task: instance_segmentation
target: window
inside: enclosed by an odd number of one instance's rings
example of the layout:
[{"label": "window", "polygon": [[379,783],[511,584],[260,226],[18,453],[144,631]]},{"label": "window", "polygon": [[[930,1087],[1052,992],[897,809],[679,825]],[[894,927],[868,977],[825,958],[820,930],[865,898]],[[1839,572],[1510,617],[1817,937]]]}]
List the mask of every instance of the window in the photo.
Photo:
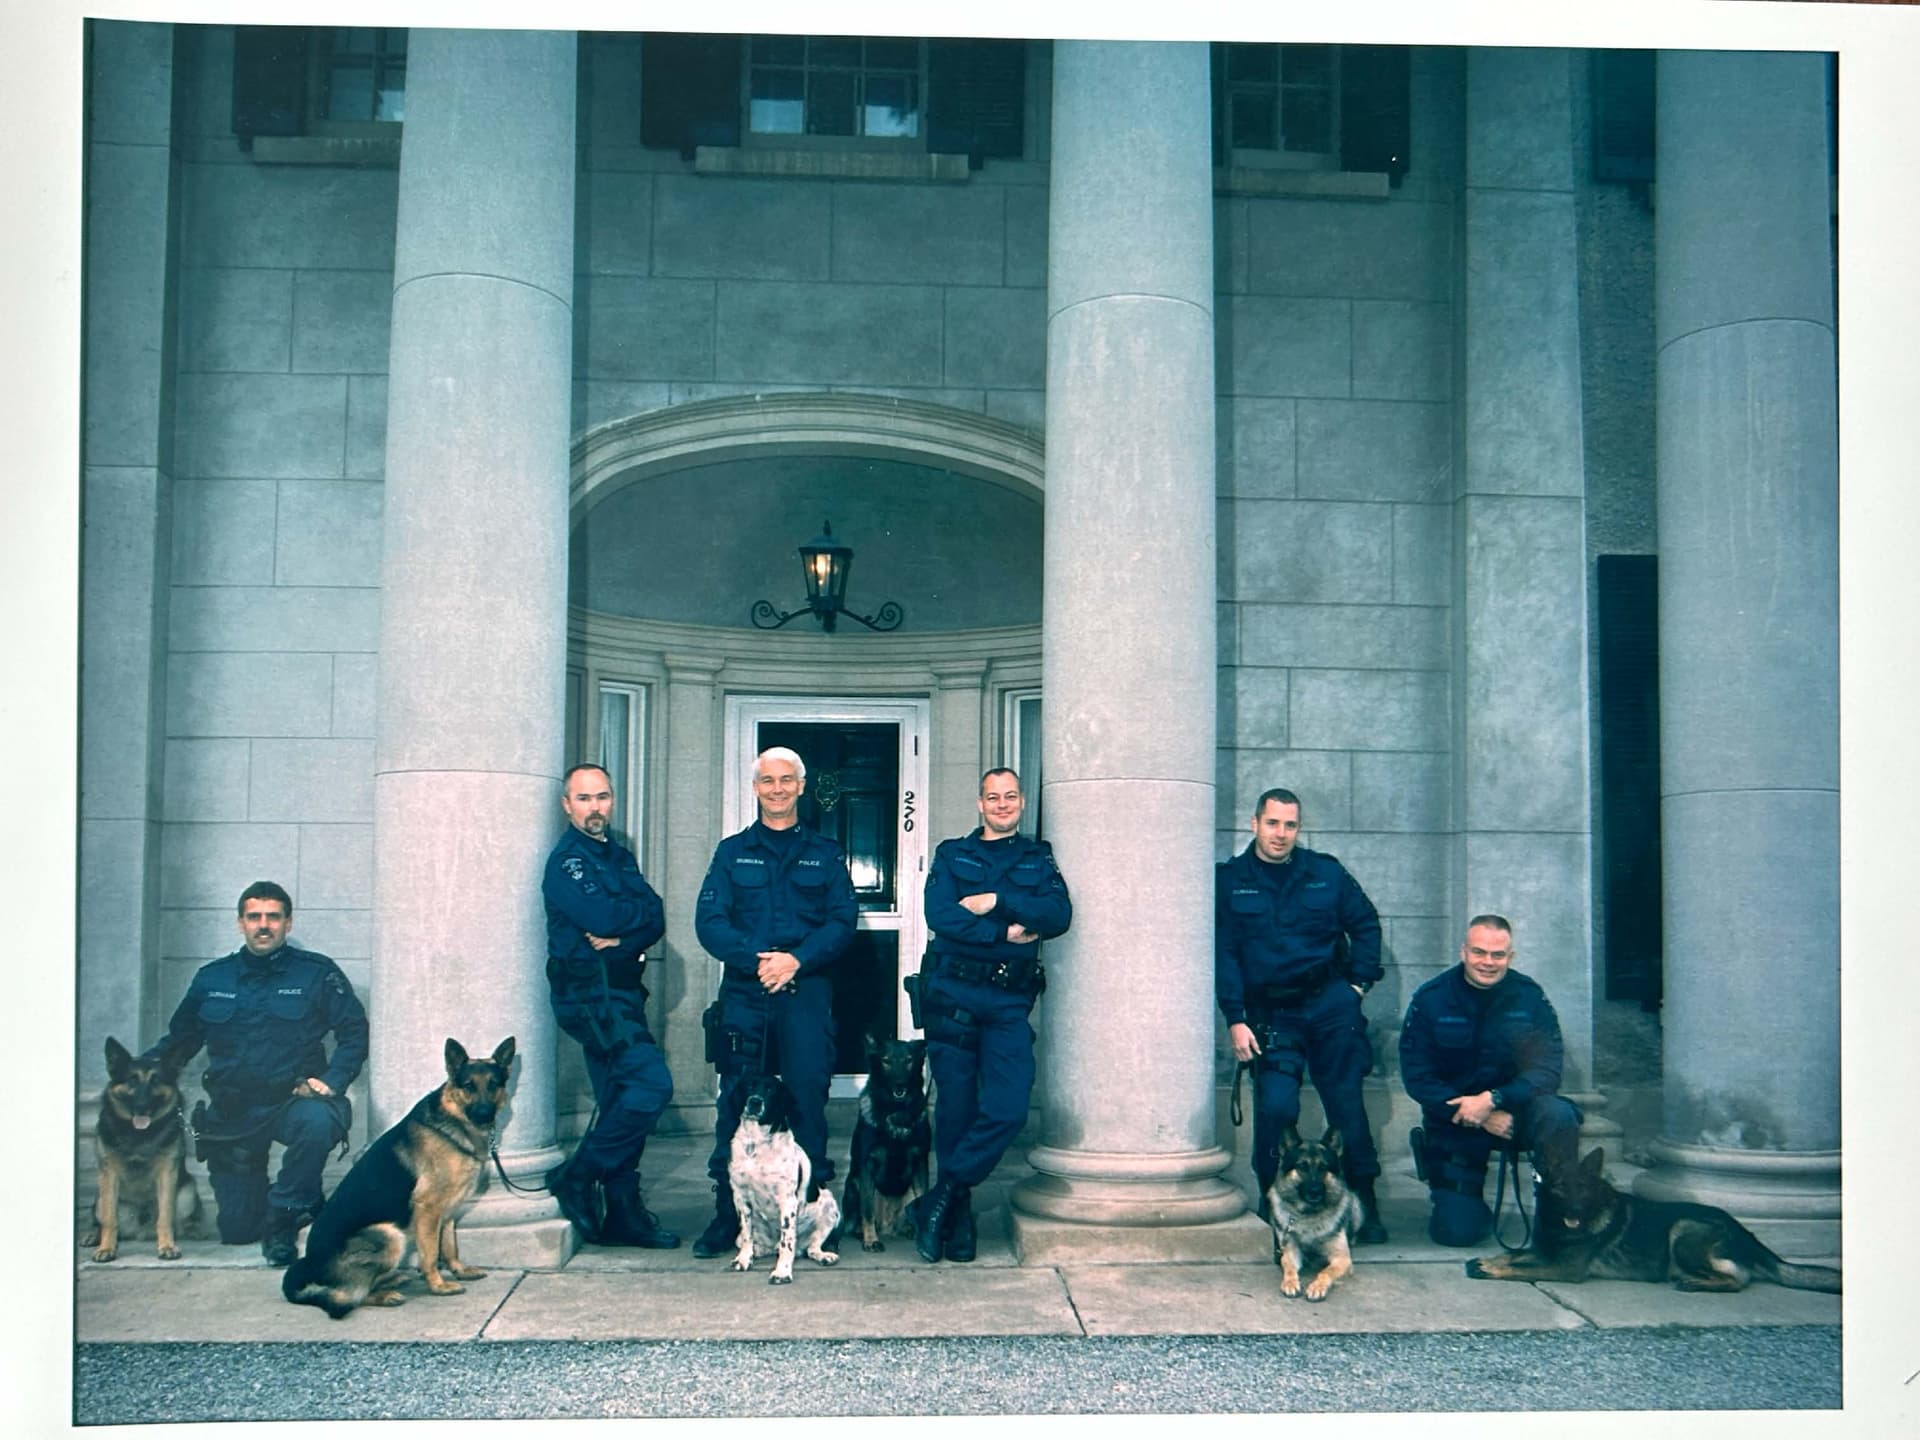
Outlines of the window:
[{"label": "window", "polygon": [[1215,46],[1216,82],[1223,147],[1227,152],[1258,152],[1331,161],[1338,151],[1336,128],[1339,111],[1339,72],[1336,46],[1325,44],[1228,43]]},{"label": "window", "polygon": [[926,51],[922,40],[894,38],[755,35],[747,45],[746,132],[752,138],[817,136],[872,141],[918,141],[922,134],[922,98],[925,92]]},{"label": "window", "polygon": [[[645,870],[644,843],[645,740],[647,711],[645,686],[605,680],[598,682],[597,761],[608,774],[615,797],[614,829]],[[583,748],[582,753],[596,753]]]},{"label": "window", "polygon": [[1038,689],[1005,690],[1002,695],[1002,737],[999,764],[1011,767],[1018,773],[1026,803],[1021,826],[1022,833],[1036,837],[1041,834],[1042,738],[1042,699]]},{"label": "window", "polygon": [[404,91],[408,31],[404,28],[324,27],[317,33],[313,51],[314,82],[311,88],[313,133],[325,133],[337,126],[365,126],[380,122],[401,122],[404,117]]}]

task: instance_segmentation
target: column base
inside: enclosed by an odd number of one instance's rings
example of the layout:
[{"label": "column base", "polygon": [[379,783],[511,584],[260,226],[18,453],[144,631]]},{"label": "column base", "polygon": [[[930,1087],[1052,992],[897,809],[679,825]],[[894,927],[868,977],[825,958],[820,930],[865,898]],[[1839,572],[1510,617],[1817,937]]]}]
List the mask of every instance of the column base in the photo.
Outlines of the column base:
[{"label": "column base", "polygon": [[1797,1152],[1727,1150],[1658,1140],[1648,1147],[1655,1164],[1635,1179],[1632,1193],[1649,1199],[1685,1201],[1716,1206],[1733,1214],[1776,1252],[1791,1258],[1837,1258],[1841,1249],[1841,1157],[1839,1151]]},{"label": "column base", "polygon": [[1231,1154],[1220,1147],[1169,1155],[1073,1151],[1043,1145],[1034,1148],[1027,1158],[1039,1174],[1017,1185],[1010,1198],[1014,1215],[1069,1222],[1085,1226],[1165,1227],[1210,1225],[1246,1214],[1246,1202],[1240,1190],[1220,1177],[1231,1162]]},{"label": "column base", "polygon": [[471,1228],[463,1221],[459,1227],[459,1250],[464,1261],[489,1269],[556,1270],[565,1266],[579,1248],[579,1240],[573,1226],[563,1219],[557,1218]]},{"label": "column base", "polygon": [[513,1186],[525,1187],[519,1192],[501,1184],[500,1173],[489,1158],[485,1171],[484,1190],[458,1215],[458,1245],[463,1259],[486,1268],[555,1269],[564,1266],[580,1246],[573,1226],[559,1215],[556,1204],[543,1187],[545,1174],[565,1157],[556,1147],[545,1147],[539,1150],[499,1157]]}]

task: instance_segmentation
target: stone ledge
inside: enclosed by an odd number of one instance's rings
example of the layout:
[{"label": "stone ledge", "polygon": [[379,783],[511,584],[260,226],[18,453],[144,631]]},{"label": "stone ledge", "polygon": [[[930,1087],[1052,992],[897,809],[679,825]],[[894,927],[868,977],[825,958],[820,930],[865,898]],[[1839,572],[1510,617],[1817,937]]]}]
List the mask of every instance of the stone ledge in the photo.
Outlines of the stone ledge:
[{"label": "stone ledge", "polygon": [[1161,1226],[1092,1225],[1031,1216],[1014,1209],[1010,1218],[1011,1240],[1017,1262],[1023,1266],[1047,1266],[1160,1263],[1245,1263],[1270,1259],[1272,1246],[1271,1228],[1250,1214],[1209,1224]]}]

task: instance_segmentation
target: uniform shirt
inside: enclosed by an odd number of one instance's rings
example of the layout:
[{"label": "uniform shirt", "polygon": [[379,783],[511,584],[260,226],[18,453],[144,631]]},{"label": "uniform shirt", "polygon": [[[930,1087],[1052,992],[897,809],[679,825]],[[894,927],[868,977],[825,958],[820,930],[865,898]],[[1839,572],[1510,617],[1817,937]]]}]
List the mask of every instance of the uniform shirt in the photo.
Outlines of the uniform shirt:
[{"label": "uniform shirt", "polygon": [[775,833],[758,821],[718,844],[696,906],[696,935],[701,945],[736,979],[757,979],[760,951],[786,951],[796,957],[801,978],[820,972],[851,945],[858,917],[858,905],[839,845],[800,825]]},{"label": "uniform shirt", "polygon": [[1483,991],[1467,983],[1462,965],[1457,965],[1417,989],[1409,1005],[1399,1040],[1401,1076],[1406,1091],[1426,1109],[1444,1112],[1450,1098],[1500,1088],[1503,1108],[1515,1113],[1538,1095],[1559,1092],[1564,1048],[1557,1017],[1542,988],[1530,977],[1510,969],[1499,984]]},{"label": "uniform shirt", "polygon": [[[204,1082],[210,1095],[248,1106],[276,1105],[307,1077],[319,1078],[335,1095],[343,1095],[364,1064],[369,1050],[366,1014],[345,976],[329,957],[288,944],[261,958],[244,948],[200,968],[169,1022],[167,1035],[148,1052],[149,1056],[167,1055],[182,1066],[205,1046],[210,1054]],[[335,1044],[329,1060],[322,1039],[331,1031]]]},{"label": "uniform shirt", "polygon": [[[547,858],[542,884],[550,958],[577,960],[638,957],[664,934],[664,910],[659,896],[644,879],[631,852],[611,838],[597,841],[570,824]],[[597,952],[586,940],[587,934],[618,939],[618,946]]]},{"label": "uniform shirt", "polygon": [[1241,854],[1216,866],[1216,998],[1227,1023],[1245,1023],[1247,992],[1261,986],[1294,984],[1316,966],[1337,962],[1343,936],[1348,943],[1344,964],[1336,968],[1343,979],[1368,986],[1382,976],[1380,923],[1372,902],[1335,857],[1295,845],[1287,862],[1276,865],[1257,858],[1251,843]]},{"label": "uniform shirt", "polygon": [[[937,847],[924,889],[926,922],[935,933],[934,952],[997,962],[1024,959],[1035,954],[1035,944],[1008,941],[1006,927],[1016,922],[1046,940],[1068,931],[1073,912],[1067,888],[1047,843],[1019,834],[997,840],[985,840],[983,826],[963,837],[946,840]],[[985,915],[975,915],[958,902],[965,895],[995,893],[997,905]]]}]

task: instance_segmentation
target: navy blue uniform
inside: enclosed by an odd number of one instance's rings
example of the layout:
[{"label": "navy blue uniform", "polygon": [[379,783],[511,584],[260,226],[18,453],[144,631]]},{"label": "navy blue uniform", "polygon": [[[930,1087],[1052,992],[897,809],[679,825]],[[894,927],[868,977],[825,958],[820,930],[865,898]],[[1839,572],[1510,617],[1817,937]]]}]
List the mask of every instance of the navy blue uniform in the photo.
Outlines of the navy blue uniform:
[{"label": "navy blue uniform", "polygon": [[[649,1134],[673,1095],[670,1071],[648,1027],[645,1006],[648,992],[642,982],[646,950],[664,934],[664,911],[659,897],[644,879],[631,852],[612,839],[594,839],[570,824],[545,862],[542,885],[548,933],[547,975],[551,1001],[559,1027],[581,1043],[599,1115],[569,1164],[580,1182],[600,1181],[610,1198],[638,1192],[637,1165]],[[585,937],[617,938],[616,946],[596,950]]]},{"label": "navy blue uniform", "polygon": [[1381,977],[1381,933],[1377,912],[1365,893],[1334,857],[1296,845],[1282,864],[1261,860],[1250,846],[1216,868],[1216,1001],[1229,1024],[1248,1023],[1262,1049],[1255,1061],[1254,1171],[1263,1195],[1275,1177],[1280,1136],[1298,1120],[1301,1077],[1309,1071],[1330,1123],[1342,1133],[1349,1180],[1369,1180],[1381,1172],[1363,1104],[1361,1085],[1373,1062],[1366,1021],[1355,986],[1368,987]]},{"label": "navy blue uniform", "polygon": [[[329,957],[288,944],[261,958],[244,948],[200,968],[170,1020],[167,1034],[147,1053],[185,1065],[204,1045],[210,1058],[203,1079],[210,1103],[204,1131],[220,1236],[228,1244],[260,1239],[269,1207],[286,1211],[311,1211],[320,1203],[322,1173],[328,1152],[346,1139],[352,1115],[346,1092],[369,1054],[366,1014],[345,976]],[[269,1192],[266,1176],[270,1145],[276,1141],[286,1146],[277,1178]],[[293,1088],[311,1076],[335,1092],[330,1096],[292,1097]],[[335,1042],[330,1058],[322,1041],[330,1032]]]},{"label": "navy blue uniform", "polygon": [[1496,1106],[1515,1117],[1514,1142],[1536,1152],[1555,1132],[1578,1130],[1580,1110],[1559,1095],[1564,1045],[1556,1014],[1537,981],[1510,968],[1498,984],[1483,990],[1468,983],[1463,965],[1457,965],[1416,990],[1402,1026],[1399,1048],[1402,1081],[1409,1095],[1422,1106],[1429,1188],[1433,1204],[1429,1234],[1441,1245],[1473,1245],[1492,1232],[1492,1215],[1481,1198],[1489,1154],[1497,1139],[1485,1130],[1452,1123],[1452,1098],[1497,1090]]},{"label": "navy blue uniform", "polygon": [[[794,1135],[810,1159],[816,1184],[834,1174],[826,1153],[826,1104],[835,1048],[830,965],[851,946],[859,908],[839,845],[800,825],[774,832],[758,821],[719,843],[703,884],[696,910],[696,933],[701,945],[724,966],[720,990],[721,1026],[737,1034],[741,1044],[722,1060],[715,1143],[708,1173],[725,1190],[730,1146],[744,1096],[744,1079],[755,1072],[779,1073],[795,1099]],[[800,964],[791,983],[769,995],[758,979],[759,952],[788,951]]]},{"label": "navy blue uniform", "polygon": [[[923,978],[922,1002],[929,1061],[936,1084],[935,1144],[939,1176],[972,1188],[986,1179],[1025,1123],[1034,1079],[1034,1032],[1028,1019],[1040,987],[1038,944],[1009,942],[1005,932],[1014,922],[1046,939],[1066,932],[1073,918],[1070,896],[1046,843],[1018,834],[990,841],[979,827],[969,835],[939,844],[925,885],[925,917],[934,936]],[[975,915],[959,903],[963,896],[992,892],[996,905],[987,915]]]}]

